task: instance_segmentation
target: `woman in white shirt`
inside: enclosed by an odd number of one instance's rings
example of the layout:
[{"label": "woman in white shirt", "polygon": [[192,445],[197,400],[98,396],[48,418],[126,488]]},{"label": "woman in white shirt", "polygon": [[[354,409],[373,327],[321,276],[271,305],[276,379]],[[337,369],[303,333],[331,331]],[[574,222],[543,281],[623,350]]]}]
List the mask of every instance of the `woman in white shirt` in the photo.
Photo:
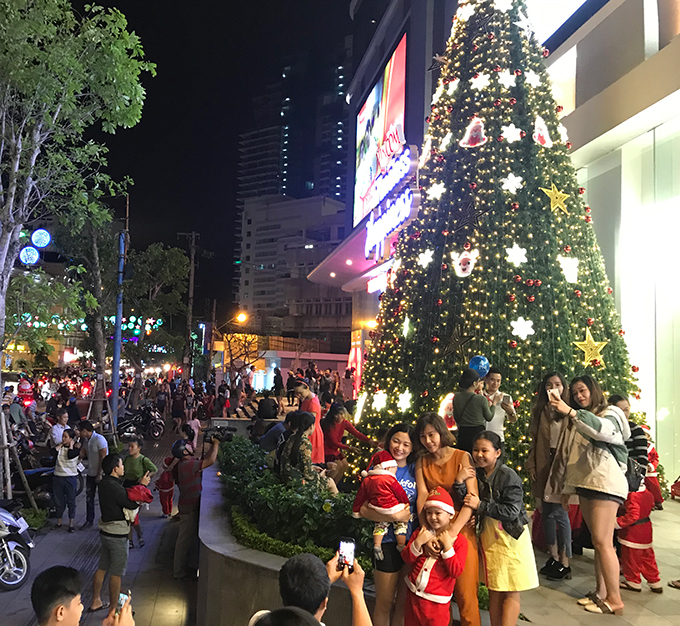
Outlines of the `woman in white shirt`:
[{"label": "woman in white shirt", "polygon": [[57,528],[62,528],[62,517],[68,505],[69,521],[68,532],[75,532],[76,494],[80,446],[75,445],[75,432],[71,429],[64,429],[61,442],[57,445],[55,470],[53,477],[53,490],[57,512]]}]

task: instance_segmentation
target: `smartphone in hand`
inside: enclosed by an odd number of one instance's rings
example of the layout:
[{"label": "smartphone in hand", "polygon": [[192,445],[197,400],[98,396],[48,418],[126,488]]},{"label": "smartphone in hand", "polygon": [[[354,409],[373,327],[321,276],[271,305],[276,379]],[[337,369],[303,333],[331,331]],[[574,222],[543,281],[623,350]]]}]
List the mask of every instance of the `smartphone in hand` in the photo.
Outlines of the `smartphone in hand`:
[{"label": "smartphone in hand", "polygon": [[128,594],[120,593],[119,596],[116,608],[116,614],[120,614],[121,611],[126,602],[130,596],[132,591],[128,591]]},{"label": "smartphone in hand", "polygon": [[337,570],[341,571],[346,565],[350,574],[354,572],[355,546],[355,540],[351,538],[343,538],[340,539],[338,554],[338,559]]}]

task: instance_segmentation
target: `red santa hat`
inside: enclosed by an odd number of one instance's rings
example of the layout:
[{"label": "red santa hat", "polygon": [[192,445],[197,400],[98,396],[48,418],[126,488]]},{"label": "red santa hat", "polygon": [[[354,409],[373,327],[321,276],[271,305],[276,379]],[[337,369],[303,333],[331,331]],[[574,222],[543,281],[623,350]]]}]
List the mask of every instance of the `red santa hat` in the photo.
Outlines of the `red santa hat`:
[{"label": "red santa hat", "polygon": [[641,428],[645,430],[647,433],[651,432],[650,426],[646,424],[640,424]]},{"label": "red santa hat", "polygon": [[396,461],[390,453],[386,450],[383,450],[378,453],[374,455],[373,460],[372,458],[374,468],[380,467],[383,469],[390,467],[397,467],[398,465]]},{"label": "red santa hat", "polygon": [[434,507],[439,508],[451,515],[455,515],[456,512],[453,503],[452,499],[449,493],[443,490],[435,489],[428,496],[423,508]]}]

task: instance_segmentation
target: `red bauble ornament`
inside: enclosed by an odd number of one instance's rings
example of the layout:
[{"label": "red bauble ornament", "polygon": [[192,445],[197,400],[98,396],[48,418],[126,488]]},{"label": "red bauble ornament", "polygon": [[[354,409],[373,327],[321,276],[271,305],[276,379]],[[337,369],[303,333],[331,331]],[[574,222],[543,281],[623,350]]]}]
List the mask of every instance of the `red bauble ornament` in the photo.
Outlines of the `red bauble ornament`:
[{"label": "red bauble ornament", "polygon": [[601,366],[601,362],[600,359],[592,359],[590,363],[592,367],[594,367],[596,368]]},{"label": "red bauble ornament", "polygon": [[520,402],[521,401],[517,400],[513,402],[513,407],[515,408],[519,408],[520,406]]},{"label": "red bauble ornament", "polygon": [[378,297],[379,301],[382,301],[384,296],[384,293],[380,293]]},{"label": "red bauble ornament", "polygon": [[520,69],[516,69],[514,72],[515,76],[519,76],[522,75],[522,70]]},{"label": "red bauble ornament", "polygon": [[539,279],[537,279],[534,281],[534,285],[538,287],[540,287],[542,285],[542,281]]},{"label": "red bauble ornament", "polygon": [[518,345],[516,341],[513,340],[509,342],[509,347],[513,349],[517,348],[517,344]]},{"label": "red bauble ornament", "polygon": [[[490,40],[494,40],[495,38],[495,34],[493,33],[489,33],[488,32],[487,37]],[[498,71],[500,71],[499,69]]]},{"label": "red bauble ornament", "polygon": [[592,217],[588,216],[587,217],[586,215],[585,220],[587,223],[592,223]]},{"label": "red bauble ornament", "polygon": [[516,296],[513,294],[509,294],[507,298],[509,303],[515,302],[516,300]]},{"label": "red bauble ornament", "polygon": [[572,249],[570,245],[566,245],[564,246],[564,250],[566,253],[570,253]]},{"label": "red bauble ornament", "polygon": [[465,250],[470,250],[471,248],[471,243],[467,241],[466,241],[463,246]]},{"label": "red bauble ornament", "polygon": [[449,231],[447,230],[443,230],[442,233],[445,237],[449,235]]},{"label": "red bauble ornament", "polygon": [[632,366],[632,372],[636,373],[640,371],[638,370],[641,369],[637,366]]},{"label": "red bauble ornament", "polygon": [[511,204],[511,208],[514,212],[515,211],[519,210],[520,206],[518,202],[514,202]]},{"label": "red bauble ornament", "polygon": [[443,304],[443,300],[442,299],[438,299],[436,303],[437,306],[441,306]]},{"label": "red bauble ornament", "polygon": [[565,108],[561,105],[557,105],[556,107],[556,111],[557,113],[561,113],[564,109]]},{"label": "red bauble ornament", "polygon": [[514,106],[517,102],[516,98],[513,97],[509,99],[509,104],[512,106]]},{"label": "red bauble ornament", "polygon": [[411,236],[411,238],[415,240],[419,239],[421,235],[420,231],[415,231]]},{"label": "red bauble ornament", "polygon": [[544,48],[542,53],[544,58],[546,58],[550,55],[550,51],[546,48]]},{"label": "red bauble ornament", "polygon": [[493,69],[494,72],[499,72],[501,71],[501,67],[497,65]]},{"label": "red bauble ornament", "polygon": [[587,206],[585,208],[585,212],[589,214],[593,211],[592,210],[591,207]]},{"label": "red bauble ornament", "polygon": [[441,115],[437,114],[434,116],[434,120],[437,121],[440,119],[441,119]]},{"label": "red bauble ornament", "polygon": [[584,195],[586,193],[586,189],[584,187],[580,187],[578,188],[578,192],[580,195]]},{"label": "red bauble ornament", "polygon": [[500,99],[496,99],[495,101],[494,99],[493,105],[497,107],[501,105],[501,101]]},{"label": "red bauble ornament", "polygon": [[393,343],[396,345],[398,345],[400,341],[399,337],[394,337],[393,339]]},{"label": "red bauble ornament", "polygon": [[448,113],[452,113],[453,109],[453,106],[449,105],[446,108],[446,109]]},{"label": "red bauble ornament", "polygon": [[587,325],[589,326],[593,326],[594,322],[594,319],[592,318],[588,318],[586,321]]},{"label": "red bauble ornament", "polygon": [[377,334],[373,331],[370,331],[369,334],[369,338],[374,339],[376,335]]},{"label": "red bauble ornament", "polygon": [[430,122],[430,118],[429,116],[425,118],[425,121],[428,125]]},{"label": "red bauble ornament", "polygon": [[431,339],[432,343],[435,344],[438,342],[439,342],[439,337],[435,336],[434,335]]},{"label": "red bauble ornament", "polygon": [[472,48],[473,51],[477,51],[478,50],[478,46],[477,45],[473,45]]},{"label": "red bauble ornament", "polygon": [[583,293],[579,290],[575,290],[574,293],[576,297],[580,298],[582,294]]},{"label": "red bauble ornament", "polygon": [[421,393],[421,397],[427,397],[429,396],[429,392],[430,391],[426,390]]},{"label": "red bauble ornament", "polygon": [[446,159],[445,158],[443,155],[440,155],[436,157],[436,160],[441,163],[442,162]]},{"label": "red bauble ornament", "polygon": [[515,283],[520,283],[522,281],[522,277],[519,275],[515,275],[514,278]]},{"label": "red bauble ornament", "polygon": [[[472,77],[475,79],[479,78],[479,73],[474,73],[476,74]],[[476,45],[475,47],[472,49],[476,49]]]},{"label": "red bauble ornament", "polygon": [[532,287],[534,284],[534,280],[530,279],[527,279],[525,283],[527,286]]},{"label": "red bauble ornament", "polygon": [[572,142],[568,142],[570,141],[566,142],[566,148],[569,150],[571,150],[573,146]]},{"label": "red bauble ornament", "polygon": [[524,132],[523,129],[520,133],[520,137],[523,139],[526,138],[527,134],[525,130]]},{"label": "red bauble ornament", "polygon": [[432,105],[431,106],[431,111],[435,111],[436,107],[436,105],[434,104]]},{"label": "red bauble ornament", "polygon": [[533,303],[535,301],[535,297],[532,295],[530,296],[528,296],[527,299],[528,302]]},{"label": "red bauble ornament", "polygon": [[609,286],[608,290],[607,290],[609,294],[612,294],[613,293],[613,289],[610,287]]},{"label": "red bauble ornament", "polygon": [[469,184],[470,189],[475,190],[477,187],[477,183],[473,182]]},{"label": "red bauble ornament", "polygon": [[497,141],[499,142],[502,142],[504,139],[505,138],[501,135],[497,137]]},{"label": "red bauble ornament", "polygon": [[625,336],[625,330],[621,329],[619,331],[619,335],[621,336]]},{"label": "red bauble ornament", "polygon": [[441,266],[441,270],[443,271],[447,271],[448,269],[448,265],[445,263],[444,262]]}]

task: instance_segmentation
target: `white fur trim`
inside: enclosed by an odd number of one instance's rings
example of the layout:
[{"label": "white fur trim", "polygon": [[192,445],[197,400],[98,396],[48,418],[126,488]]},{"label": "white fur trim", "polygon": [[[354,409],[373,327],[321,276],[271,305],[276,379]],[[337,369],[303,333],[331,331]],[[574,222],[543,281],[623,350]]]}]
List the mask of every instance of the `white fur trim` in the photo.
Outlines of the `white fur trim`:
[{"label": "white fur trim", "polygon": [[367,475],[369,476],[384,475],[389,475],[394,476],[394,474],[393,473],[388,471],[380,466],[374,466],[374,468],[369,471]]},{"label": "white fur trim", "polygon": [[427,500],[423,506],[423,510],[428,507],[435,507],[443,510],[451,515],[455,515],[456,511],[453,507],[445,503],[438,500]]},{"label": "white fur trim", "polygon": [[379,513],[387,515],[391,515],[398,512],[403,511],[406,504],[400,503],[391,507],[381,508],[383,507],[378,507],[369,503],[368,506],[373,510]]},{"label": "white fur trim", "polygon": [[619,544],[623,545],[632,549],[648,549],[653,547],[653,543],[645,544],[636,543],[619,538]]},{"label": "white fur trim", "polygon": [[452,545],[451,549],[441,553],[441,558],[443,559],[447,559],[451,558],[455,555],[455,551]]}]

